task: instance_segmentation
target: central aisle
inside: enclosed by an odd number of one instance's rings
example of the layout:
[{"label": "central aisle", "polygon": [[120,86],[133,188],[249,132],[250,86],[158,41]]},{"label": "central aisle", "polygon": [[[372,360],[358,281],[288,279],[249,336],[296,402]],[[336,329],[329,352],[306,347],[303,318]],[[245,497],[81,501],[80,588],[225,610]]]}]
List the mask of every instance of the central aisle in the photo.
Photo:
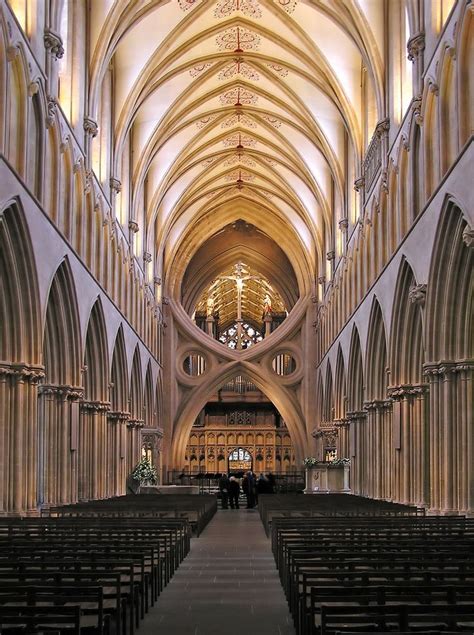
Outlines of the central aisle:
[{"label": "central aisle", "polygon": [[183,635],[294,635],[295,632],[277,572],[269,541],[266,536],[257,511],[241,509],[237,510],[219,510],[199,538],[192,538],[191,550],[156,603],[140,626],[138,635],[157,635],[161,633]]}]

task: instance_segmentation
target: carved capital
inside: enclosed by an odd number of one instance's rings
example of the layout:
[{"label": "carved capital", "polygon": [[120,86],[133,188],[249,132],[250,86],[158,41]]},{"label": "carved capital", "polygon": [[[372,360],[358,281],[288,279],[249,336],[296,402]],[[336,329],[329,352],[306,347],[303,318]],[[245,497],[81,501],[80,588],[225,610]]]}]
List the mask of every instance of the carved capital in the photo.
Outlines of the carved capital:
[{"label": "carved capital", "polygon": [[415,121],[417,125],[422,125],[423,121],[423,118],[421,114],[422,108],[422,95],[418,95],[413,98],[411,106],[414,118]]},{"label": "carved capital", "polygon": [[38,391],[39,394],[47,395],[51,395],[55,396],[59,400],[63,400],[76,401],[83,398],[84,394],[84,389],[81,387],[69,385],[57,385],[43,384],[39,386]]},{"label": "carved capital", "polygon": [[97,122],[93,119],[89,117],[84,117],[83,125],[84,131],[88,134],[93,137],[96,137],[98,133],[98,127]]},{"label": "carved capital", "polygon": [[354,411],[348,412],[346,413],[346,417],[349,422],[360,421],[366,419],[367,413],[367,412],[363,410],[361,411]]},{"label": "carved capital", "polygon": [[130,413],[126,411],[110,411],[107,413],[107,417],[111,423],[112,422],[124,423],[128,421],[130,417]]},{"label": "carved capital", "polygon": [[136,233],[139,231],[139,227],[138,223],[134,219],[130,219],[128,225],[129,229],[132,233]]},{"label": "carved capital", "polygon": [[114,177],[110,177],[109,181],[110,187],[115,193],[120,193],[122,185],[121,184],[120,180]]},{"label": "carved capital", "polygon": [[365,186],[365,178],[362,176],[361,176],[354,181],[354,189],[357,193],[358,192]]},{"label": "carved capital", "polygon": [[390,120],[389,118],[385,118],[377,123],[374,133],[379,138],[388,133],[390,128]]},{"label": "carved capital", "polygon": [[333,250],[329,251],[328,250],[326,257],[328,261],[331,261],[335,259],[335,251]]},{"label": "carved capital", "polygon": [[152,261],[152,255],[150,252],[146,252],[146,250],[143,254],[143,259],[145,263],[151,263]]},{"label": "carved capital", "polygon": [[324,275],[318,277],[318,282],[320,285],[324,285],[326,282],[326,276]]},{"label": "carved capital", "polygon": [[154,276],[154,284],[158,285],[159,287],[162,283],[162,280],[160,276]]},{"label": "carved capital", "polygon": [[342,232],[346,232],[348,228],[349,223],[348,218],[342,218],[339,222],[338,224],[339,228]]},{"label": "carved capital", "polygon": [[9,379],[13,381],[34,384],[38,383],[45,377],[44,366],[29,365],[20,363],[0,363],[0,379],[6,380]]},{"label": "carved capital", "polygon": [[7,47],[6,55],[8,62],[12,62],[20,52],[20,49],[18,45],[11,45]]},{"label": "carved capital", "polygon": [[163,296],[162,301],[163,305],[169,305],[170,302],[168,297]]},{"label": "carved capital", "polygon": [[419,284],[410,287],[409,291],[408,296],[409,301],[413,304],[417,304],[423,306],[425,302],[427,289],[427,284]]},{"label": "carved capital", "polygon": [[425,48],[425,36],[424,32],[418,32],[409,39],[407,43],[407,56],[410,61],[414,61]]},{"label": "carved capital", "polygon": [[392,400],[397,401],[408,397],[419,396],[427,392],[428,388],[427,384],[400,384],[402,385],[388,387],[387,391],[388,395]]},{"label": "carved capital", "polygon": [[44,45],[46,50],[50,50],[51,54],[57,59],[63,58],[64,52],[63,42],[61,36],[50,29],[46,28],[43,35]]},{"label": "carved capital", "polygon": [[80,401],[80,409],[85,412],[93,412],[91,413],[105,412],[109,411],[110,407],[110,402],[106,401],[94,400],[90,400],[86,401]]},{"label": "carved capital", "polygon": [[467,225],[464,230],[462,236],[463,241],[466,245],[467,247],[472,248],[474,247],[474,229]]},{"label": "carved capital", "polygon": [[28,95],[31,97],[39,92],[39,82],[35,80],[36,81],[31,81],[28,86]]},{"label": "carved capital", "polygon": [[56,99],[52,96],[48,95],[47,98],[47,102],[46,123],[47,127],[51,127],[54,124],[56,116],[57,103]]}]

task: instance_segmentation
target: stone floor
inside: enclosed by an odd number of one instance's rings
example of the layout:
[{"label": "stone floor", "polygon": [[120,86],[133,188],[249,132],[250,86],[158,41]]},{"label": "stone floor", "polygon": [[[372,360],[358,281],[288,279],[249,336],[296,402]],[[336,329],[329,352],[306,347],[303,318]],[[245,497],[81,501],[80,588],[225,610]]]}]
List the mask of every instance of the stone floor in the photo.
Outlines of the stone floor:
[{"label": "stone floor", "polygon": [[257,511],[244,509],[236,510],[219,510],[199,538],[193,538],[190,552],[156,603],[142,622],[137,635],[293,635],[295,631],[276,569],[269,541],[266,536]]}]

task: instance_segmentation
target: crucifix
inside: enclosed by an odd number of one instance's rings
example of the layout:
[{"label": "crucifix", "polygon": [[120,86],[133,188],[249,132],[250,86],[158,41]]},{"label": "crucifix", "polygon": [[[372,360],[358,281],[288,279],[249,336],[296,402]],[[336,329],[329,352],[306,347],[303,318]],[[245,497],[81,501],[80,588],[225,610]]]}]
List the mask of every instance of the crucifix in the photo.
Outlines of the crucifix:
[{"label": "crucifix", "polygon": [[245,275],[242,262],[238,262],[234,267],[235,275],[227,276],[223,276],[217,279],[220,280],[230,280],[235,281],[237,292],[237,347],[236,345],[237,350],[242,350],[242,325],[243,321],[242,316],[242,295],[245,281],[253,280],[257,280],[261,282],[261,277],[255,276]]}]

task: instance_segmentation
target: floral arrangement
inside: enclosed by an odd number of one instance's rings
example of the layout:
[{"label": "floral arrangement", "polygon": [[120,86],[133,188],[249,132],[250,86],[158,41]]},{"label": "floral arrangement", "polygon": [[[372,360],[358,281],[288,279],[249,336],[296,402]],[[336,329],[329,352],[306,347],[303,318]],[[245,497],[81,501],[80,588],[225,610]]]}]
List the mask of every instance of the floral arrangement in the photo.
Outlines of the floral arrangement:
[{"label": "floral arrangement", "polygon": [[314,457],[306,457],[303,461],[303,463],[306,468],[310,468],[314,467],[319,464],[325,464],[331,467],[337,467],[346,465],[350,465],[351,462],[349,458],[345,458],[335,459],[331,461],[326,463],[323,461],[321,461]]},{"label": "floral arrangement", "polygon": [[146,483],[150,483],[152,485],[156,485],[158,481],[157,473],[155,468],[148,459],[144,457],[140,461],[136,466],[132,472],[132,475],[134,479],[140,482],[140,484]]},{"label": "floral arrangement", "polygon": [[350,458],[341,458],[339,459],[335,459],[332,461],[330,463],[331,466],[339,466],[350,465],[351,461]]}]

